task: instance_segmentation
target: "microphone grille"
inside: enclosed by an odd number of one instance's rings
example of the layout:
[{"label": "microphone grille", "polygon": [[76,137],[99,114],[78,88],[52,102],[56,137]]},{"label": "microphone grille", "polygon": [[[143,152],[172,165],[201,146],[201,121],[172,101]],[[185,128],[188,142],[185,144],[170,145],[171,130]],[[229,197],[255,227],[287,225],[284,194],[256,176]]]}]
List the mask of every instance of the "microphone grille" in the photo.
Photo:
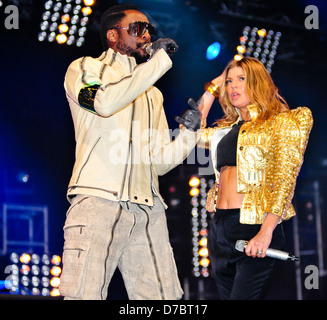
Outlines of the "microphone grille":
[{"label": "microphone grille", "polygon": [[244,240],[237,240],[235,246],[236,250],[243,252],[248,242]]}]

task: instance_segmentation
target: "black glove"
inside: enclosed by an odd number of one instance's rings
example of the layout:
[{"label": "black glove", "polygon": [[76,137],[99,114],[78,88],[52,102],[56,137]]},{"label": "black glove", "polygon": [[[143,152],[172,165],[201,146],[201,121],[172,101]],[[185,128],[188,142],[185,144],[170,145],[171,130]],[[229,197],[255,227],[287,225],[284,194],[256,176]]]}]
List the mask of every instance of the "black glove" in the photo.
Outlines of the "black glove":
[{"label": "black glove", "polygon": [[162,48],[166,51],[166,53],[170,56],[178,50],[178,46],[177,44],[174,40],[167,38],[160,38],[152,43],[152,45],[151,49],[153,50],[153,54],[158,50]]},{"label": "black glove", "polygon": [[176,121],[181,124],[185,126],[187,129],[195,132],[196,131],[201,128],[201,113],[198,108],[198,104],[192,98],[188,97],[187,98],[187,104],[192,108],[187,110],[186,110],[181,117],[177,116],[175,118]]}]

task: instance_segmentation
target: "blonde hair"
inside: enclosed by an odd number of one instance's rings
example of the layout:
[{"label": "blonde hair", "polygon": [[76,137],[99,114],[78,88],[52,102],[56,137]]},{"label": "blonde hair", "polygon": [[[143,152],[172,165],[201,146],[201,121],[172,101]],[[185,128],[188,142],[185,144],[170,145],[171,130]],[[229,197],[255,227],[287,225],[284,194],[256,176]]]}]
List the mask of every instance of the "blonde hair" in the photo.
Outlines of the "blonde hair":
[{"label": "blonde hair", "polygon": [[270,74],[264,66],[258,59],[249,57],[243,57],[240,61],[232,60],[225,69],[225,78],[221,89],[219,101],[225,114],[226,115],[215,123],[219,126],[226,126],[235,122],[238,118],[238,114],[235,107],[231,103],[228,97],[226,89],[226,80],[229,70],[235,67],[241,67],[245,74],[247,92],[250,99],[250,104],[254,104],[258,106],[259,114],[256,120],[261,121],[266,120],[279,113],[286,112],[290,110],[288,105],[284,98],[279,95],[278,90],[272,79]]}]

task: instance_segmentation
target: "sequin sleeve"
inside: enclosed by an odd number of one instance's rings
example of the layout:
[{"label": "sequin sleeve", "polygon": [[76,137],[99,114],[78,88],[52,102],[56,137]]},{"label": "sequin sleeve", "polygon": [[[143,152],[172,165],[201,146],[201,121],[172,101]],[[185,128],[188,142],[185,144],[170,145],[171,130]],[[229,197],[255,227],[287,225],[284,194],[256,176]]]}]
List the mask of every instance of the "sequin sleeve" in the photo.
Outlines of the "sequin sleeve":
[{"label": "sequin sleeve", "polygon": [[270,159],[274,162],[272,166],[273,170],[269,173],[273,175],[272,180],[273,182],[271,200],[268,212],[278,215],[283,219],[287,210],[291,204],[292,198],[293,198],[296,180],[303,162],[304,153],[308,140],[309,135],[312,125],[312,117],[311,112],[308,108],[304,108],[297,114],[293,113],[283,113],[278,116],[275,136],[272,151],[273,157]]}]

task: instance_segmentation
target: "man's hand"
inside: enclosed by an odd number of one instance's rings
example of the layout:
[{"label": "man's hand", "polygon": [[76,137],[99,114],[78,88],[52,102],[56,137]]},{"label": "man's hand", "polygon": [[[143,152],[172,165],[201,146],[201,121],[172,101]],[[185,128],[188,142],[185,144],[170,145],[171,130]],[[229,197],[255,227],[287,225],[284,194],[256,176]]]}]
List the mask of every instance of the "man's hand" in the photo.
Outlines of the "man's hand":
[{"label": "man's hand", "polygon": [[166,51],[166,53],[170,56],[178,50],[178,46],[176,42],[174,40],[167,38],[160,38],[152,43],[151,48],[152,52],[150,53],[150,57],[151,56],[158,50],[162,48]]},{"label": "man's hand", "polygon": [[176,115],[175,120],[179,123],[183,125],[189,130],[193,131],[197,131],[201,126],[201,112],[199,111],[197,103],[192,98],[188,97],[187,98],[187,103],[190,107],[191,109],[186,110],[181,117],[177,116]]}]

